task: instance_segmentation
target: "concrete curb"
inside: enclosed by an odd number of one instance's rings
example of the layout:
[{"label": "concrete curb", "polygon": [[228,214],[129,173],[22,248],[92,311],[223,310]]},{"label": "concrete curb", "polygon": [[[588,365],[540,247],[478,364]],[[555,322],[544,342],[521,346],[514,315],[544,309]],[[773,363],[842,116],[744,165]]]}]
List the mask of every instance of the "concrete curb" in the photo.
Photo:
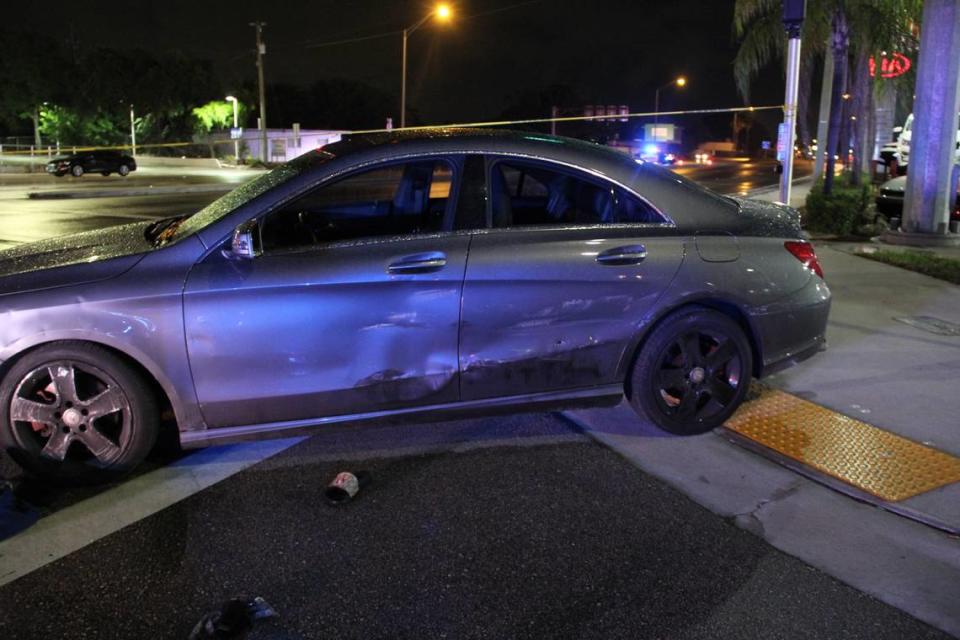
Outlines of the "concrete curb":
[{"label": "concrete curb", "polygon": [[[754,189],[747,192],[747,198],[760,198],[763,196],[769,196],[774,195],[779,196],[779,184],[775,184]],[[796,189],[813,185],[813,176],[806,176],[794,179],[791,189]]]},{"label": "concrete curb", "polygon": [[197,193],[214,193],[219,192],[224,193],[236,188],[239,184],[204,184],[204,185],[145,187],[141,187],[114,189],[66,191],[34,191],[27,194],[28,199],[75,199],[144,196]]}]

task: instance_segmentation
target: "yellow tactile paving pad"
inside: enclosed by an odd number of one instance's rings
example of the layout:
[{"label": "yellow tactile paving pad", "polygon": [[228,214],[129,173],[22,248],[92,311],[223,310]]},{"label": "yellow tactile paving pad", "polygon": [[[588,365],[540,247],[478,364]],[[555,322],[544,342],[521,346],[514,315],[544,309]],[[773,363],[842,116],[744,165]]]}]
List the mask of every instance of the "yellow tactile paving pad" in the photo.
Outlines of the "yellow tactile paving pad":
[{"label": "yellow tactile paving pad", "polygon": [[763,388],[756,399],[746,401],[725,425],[730,430],[777,452],[889,502],[895,502],[960,480],[960,458],[915,442],[781,391]]}]

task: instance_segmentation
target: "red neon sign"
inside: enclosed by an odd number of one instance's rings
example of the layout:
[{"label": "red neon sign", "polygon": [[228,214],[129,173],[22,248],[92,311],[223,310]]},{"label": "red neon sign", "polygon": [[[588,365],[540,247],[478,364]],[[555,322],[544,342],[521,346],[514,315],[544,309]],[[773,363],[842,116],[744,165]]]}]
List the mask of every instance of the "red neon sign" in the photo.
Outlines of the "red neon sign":
[{"label": "red neon sign", "polygon": [[[880,58],[880,74],[882,78],[892,78],[900,76],[906,73],[911,67],[911,62],[909,58],[902,54],[898,53],[894,53],[889,56],[885,55]],[[871,77],[875,77],[877,72],[877,64],[874,57],[870,57],[869,62],[869,71]]]}]

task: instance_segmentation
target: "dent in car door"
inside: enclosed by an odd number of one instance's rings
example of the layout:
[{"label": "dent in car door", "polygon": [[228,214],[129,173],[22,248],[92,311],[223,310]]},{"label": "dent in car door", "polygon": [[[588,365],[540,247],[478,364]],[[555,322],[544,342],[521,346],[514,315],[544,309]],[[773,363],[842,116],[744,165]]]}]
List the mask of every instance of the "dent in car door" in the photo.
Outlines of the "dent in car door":
[{"label": "dent in car door", "polygon": [[[679,269],[684,249],[680,238],[644,234],[638,230],[598,227],[578,230],[512,229],[476,235],[472,241],[465,282],[461,336],[461,387],[463,400],[588,387],[617,382],[617,369],[642,322]],[[631,262],[631,253],[645,255],[641,262]],[[623,255],[622,261],[608,258]]]},{"label": "dent in car door", "polygon": [[[208,426],[241,425],[367,412],[457,400],[457,333],[463,273],[469,237],[452,235],[447,237],[396,242],[367,243],[282,256],[264,256],[245,262],[232,262],[218,256],[194,268],[190,275],[185,296],[185,318],[191,366],[202,411]],[[414,260],[443,262],[442,268],[425,272],[403,268]]]},{"label": "dent in car door", "polygon": [[[450,232],[453,186],[452,162],[428,159],[371,166],[305,193],[266,215],[263,230],[265,253],[251,260],[231,260],[216,251],[193,269],[188,277],[184,306],[189,355],[201,408],[208,426],[247,425],[363,413],[459,400],[457,347],[460,306],[469,235]],[[401,234],[369,237],[374,232]]]}]

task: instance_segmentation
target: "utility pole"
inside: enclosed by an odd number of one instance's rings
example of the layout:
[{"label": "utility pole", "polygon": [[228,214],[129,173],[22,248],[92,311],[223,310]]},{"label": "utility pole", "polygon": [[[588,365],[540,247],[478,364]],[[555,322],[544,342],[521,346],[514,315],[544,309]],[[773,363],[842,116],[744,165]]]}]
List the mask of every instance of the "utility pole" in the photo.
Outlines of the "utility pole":
[{"label": "utility pole", "polygon": [[790,205],[792,183],[795,137],[797,117],[797,100],[799,83],[801,31],[805,16],[806,0],[783,0],[783,22],[788,38],[788,51],[784,124],[783,167],[779,196],[781,202]]},{"label": "utility pole", "polygon": [[254,27],[256,31],[256,45],[257,59],[256,63],[258,72],[260,119],[259,127],[260,133],[261,160],[266,163],[268,159],[267,145],[266,109],[265,94],[263,56],[265,55],[265,45],[262,39],[262,29],[267,23],[258,21],[250,23],[250,26]]}]

